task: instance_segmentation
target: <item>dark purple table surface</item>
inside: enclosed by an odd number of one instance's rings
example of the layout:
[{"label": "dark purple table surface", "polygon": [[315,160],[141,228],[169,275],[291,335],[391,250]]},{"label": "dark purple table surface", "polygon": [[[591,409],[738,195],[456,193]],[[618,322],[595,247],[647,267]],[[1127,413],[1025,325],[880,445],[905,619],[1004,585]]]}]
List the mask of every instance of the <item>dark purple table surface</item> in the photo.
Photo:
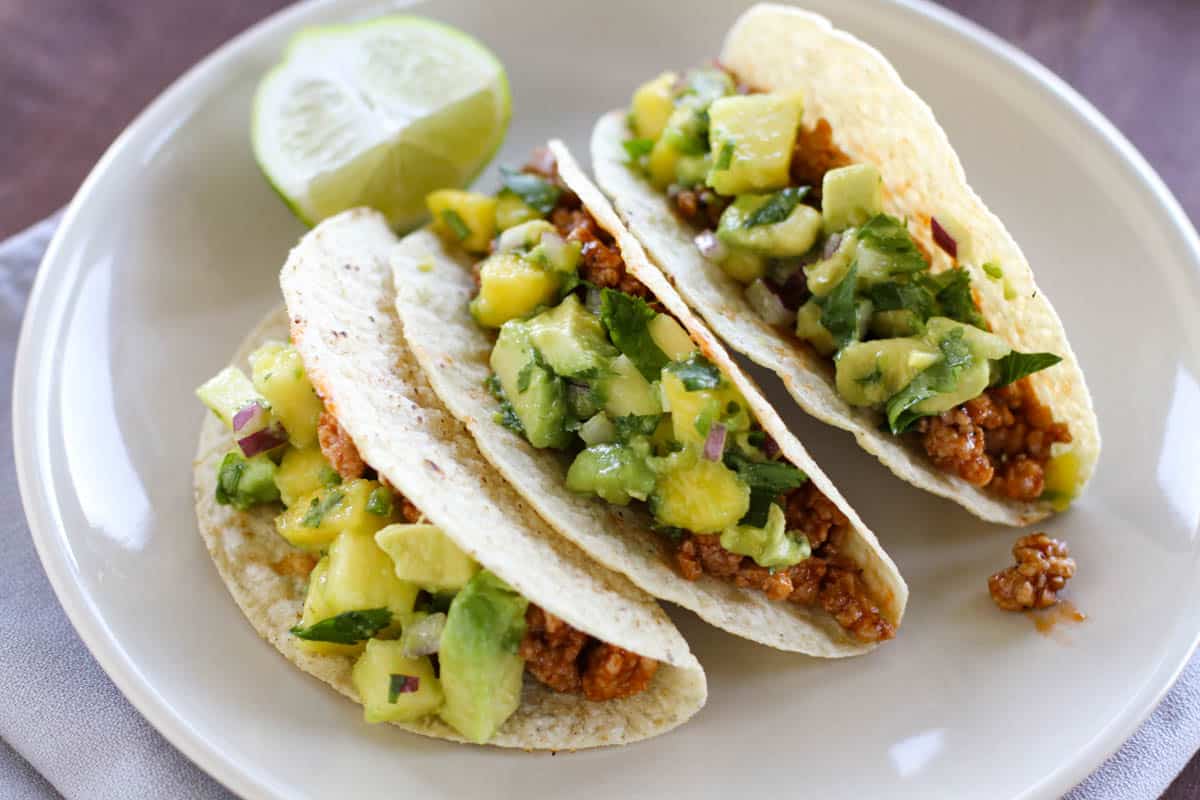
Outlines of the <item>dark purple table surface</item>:
[{"label": "dark purple table surface", "polygon": [[[65,204],[105,148],[142,107],[184,70],[231,36],[288,3],[269,0],[0,0],[0,239],[16,232]],[[1009,40],[1043,63],[1086,96],[1133,141],[1173,190],[1194,222],[1200,215],[1200,0],[948,0],[944,4]],[[1200,759],[1195,758],[1163,796],[1164,800],[1200,799]]]}]

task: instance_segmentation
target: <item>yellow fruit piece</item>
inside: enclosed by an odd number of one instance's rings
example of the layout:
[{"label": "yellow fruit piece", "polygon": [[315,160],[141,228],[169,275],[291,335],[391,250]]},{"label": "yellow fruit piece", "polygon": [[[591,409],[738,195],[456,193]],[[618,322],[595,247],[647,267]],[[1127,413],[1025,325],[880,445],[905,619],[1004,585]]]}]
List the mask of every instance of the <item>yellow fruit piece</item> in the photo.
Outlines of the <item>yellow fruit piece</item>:
[{"label": "yellow fruit piece", "polygon": [[659,314],[648,323],[648,332],[655,343],[667,356],[671,361],[684,361],[696,350],[696,345],[683,327],[673,318],[666,314]]},{"label": "yellow fruit piece", "polygon": [[509,320],[525,316],[539,306],[552,302],[557,295],[560,283],[559,277],[526,260],[516,253],[497,253],[486,259],[480,267],[480,292],[470,303],[471,312],[478,323],[487,327],[499,327]]},{"label": "yellow fruit piece", "polygon": [[318,447],[310,447],[302,449],[287,448],[276,472],[275,481],[285,506],[290,507],[302,498],[330,485],[339,483],[340,479],[327,461]]},{"label": "yellow fruit piece", "polygon": [[318,420],[324,407],[309,381],[300,355],[292,345],[269,341],[254,351],[249,358],[252,370],[252,381],[258,392],[270,403],[272,412],[285,428],[293,445],[301,449],[315,444]]},{"label": "yellow fruit piece", "polygon": [[634,93],[632,101],[633,127],[635,136],[644,139],[659,139],[673,110],[673,87],[679,77],[673,72],[666,72],[639,87]]},{"label": "yellow fruit piece", "polygon": [[[401,642],[372,639],[367,642],[365,651],[354,665],[351,676],[364,708],[364,720],[369,723],[392,722],[411,722],[437,712],[444,703],[444,694],[429,657],[409,658],[403,656]],[[400,683],[414,681],[417,688],[413,690],[392,692],[393,681]]]},{"label": "yellow fruit piece", "polygon": [[[332,611],[326,599],[324,591],[327,581],[329,560],[327,556],[320,559],[310,574],[302,615],[299,626],[306,628],[325,619],[335,616],[337,612]],[[313,641],[292,637],[292,640],[299,649],[318,655],[355,655],[363,650],[363,643],[348,645],[317,641]]]},{"label": "yellow fruit piece", "polygon": [[[765,93],[723,97],[715,100],[709,108],[710,130],[709,137],[714,164],[708,178],[708,184],[719,193],[727,196],[774,191],[788,186],[792,152],[803,108],[802,97],[798,94]],[[728,144],[732,149],[727,166],[723,166],[722,152]]]},{"label": "yellow fruit piece", "polygon": [[345,484],[321,489],[303,497],[276,518],[276,531],[292,545],[311,551],[323,550],[343,531],[369,536],[392,521],[391,516],[374,513],[367,508],[370,494],[381,485],[374,481],[359,479]]},{"label": "yellow fruit piece", "polygon": [[651,183],[660,190],[665,189],[675,180],[677,163],[681,154],[664,139],[659,139],[655,144],[648,157],[647,168]]},{"label": "yellow fruit piece", "polygon": [[666,469],[659,479],[651,505],[656,520],[661,524],[700,533],[715,533],[736,525],[749,509],[750,488],[722,463],[701,458],[691,447],[668,458]]},{"label": "yellow fruit piece", "polygon": [[489,195],[461,190],[442,189],[430,193],[426,198],[426,203],[432,217],[434,230],[444,238],[472,253],[486,253],[496,232],[496,221],[497,199]]}]

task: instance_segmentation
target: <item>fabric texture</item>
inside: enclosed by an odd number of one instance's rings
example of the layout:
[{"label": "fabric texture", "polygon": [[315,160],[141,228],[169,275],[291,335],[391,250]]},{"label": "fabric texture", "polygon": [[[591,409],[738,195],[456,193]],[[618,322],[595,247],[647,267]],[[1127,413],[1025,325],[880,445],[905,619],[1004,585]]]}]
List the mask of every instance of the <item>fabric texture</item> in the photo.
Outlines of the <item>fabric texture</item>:
[{"label": "fabric texture", "polygon": [[[0,601],[0,726],[0,798],[20,800],[129,800],[160,797],[205,800],[231,797],[230,793],[176,750],[143,719],[98,666],[66,618],[39,564],[20,504],[12,452],[11,391],[3,391],[0,412],[0,510]],[[1200,746],[1200,660],[1194,658],[1151,717],[1118,752],[1065,797],[1069,800],[1154,800],[1163,792]],[[5,387],[11,386],[14,358],[23,310],[39,263],[57,223],[57,215],[0,244],[0,376]]]}]

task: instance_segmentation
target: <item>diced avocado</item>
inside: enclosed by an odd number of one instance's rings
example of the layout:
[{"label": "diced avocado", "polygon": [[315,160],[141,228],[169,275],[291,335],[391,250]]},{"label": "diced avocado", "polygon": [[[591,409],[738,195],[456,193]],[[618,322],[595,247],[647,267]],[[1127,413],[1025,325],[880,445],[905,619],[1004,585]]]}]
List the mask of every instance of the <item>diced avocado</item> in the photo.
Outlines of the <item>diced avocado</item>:
[{"label": "diced avocado", "polygon": [[529,328],[526,324],[513,320],[502,327],[490,358],[490,364],[506,397],[523,426],[529,442],[535,447],[564,448],[571,440],[571,435],[565,428],[567,412],[566,390],[564,381],[543,365],[530,340]]},{"label": "diced avocado", "polygon": [[662,134],[661,140],[682,156],[701,156],[708,150],[706,137],[708,130],[707,119],[703,108],[694,103],[681,103],[676,105],[668,119]]},{"label": "diced avocado", "polygon": [[413,611],[418,591],[417,585],[398,578],[391,558],[377,544],[373,535],[347,530],[338,535],[329,547],[328,558],[328,570],[323,589],[327,612],[332,616],[349,611],[384,608],[392,612],[394,622],[399,623]]},{"label": "diced avocado", "polygon": [[848,234],[843,236],[832,256],[803,267],[808,288],[815,297],[823,297],[832,292],[845,277],[854,263],[858,247],[857,238]]},{"label": "diced avocado", "polygon": [[479,272],[480,284],[479,294],[470,302],[470,310],[476,321],[486,327],[499,327],[508,321],[526,316],[538,307],[552,302],[557,296],[561,282],[559,276],[542,268],[516,253],[497,253],[490,256],[481,263]]},{"label": "diced avocado", "polygon": [[400,641],[372,639],[366,643],[365,650],[353,667],[351,677],[364,708],[364,720],[369,723],[392,722],[411,722],[437,712],[444,702],[444,694],[428,657],[408,658],[403,655]]},{"label": "diced avocado", "polygon": [[480,566],[437,526],[429,524],[392,524],[375,533],[375,542],[394,562],[394,573],[401,580],[418,586],[432,593],[452,593],[461,590],[479,570]]},{"label": "diced avocado", "polygon": [[640,86],[633,95],[631,111],[633,132],[636,137],[646,139],[659,139],[674,108],[673,97],[674,86],[679,76],[673,72],[664,73]]},{"label": "diced avocado", "polygon": [[284,426],[293,445],[301,449],[315,444],[318,421],[324,407],[309,381],[300,354],[292,345],[275,342],[268,342],[252,352],[249,358],[254,386],[269,403],[273,414]]},{"label": "diced avocado", "polygon": [[883,183],[878,169],[872,164],[860,163],[832,169],[825,173],[822,184],[822,213],[825,233],[829,234],[862,225],[877,214],[882,213]]},{"label": "diced avocado", "polygon": [[764,256],[744,250],[730,248],[718,263],[722,270],[733,279],[743,284],[749,284],[765,275],[768,267],[768,261]]},{"label": "diced avocado", "polygon": [[426,198],[426,204],[433,219],[433,228],[439,235],[469,252],[481,254],[487,252],[496,231],[497,198],[480,193],[451,189],[441,189],[430,193]]},{"label": "diced avocado", "polygon": [[538,244],[545,233],[556,234],[556,229],[551,223],[543,219],[538,218],[530,220],[509,228],[502,233],[497,241],[496,252],[505,253],[530,250]]},{"label": "diced avocado", "polygon": [[644,439],[636,439],[628,444],[607,443],[590,446],[578,454],[569,468],[566,479],[566,486],[570,491],[594,494],[616,505],[627,505],[631,499],[645,500],[655,488],[656,475],[649,462],[650,450],[648,442]]},{"label": "diced avocado", "polygon": [[[337,612],[333,611],[326,600],[324,590],[327,583],[329,560],[329,556],[323,556],[317,563],[309,574],[308,583],[302,614],[299,624],[301,628],[307,628],[323,620],[336,616]],[[345,644],[297,638],[290,639],[299,649],[318,655],[355,654],[363,651],[363,643]]]},{"label": "diced avocado", "polygon": [[280,493],[276,483],[277,467],[265,452],[248,459],[237,448],[227,453],[218,467],[215,497],[219,504],[230,505],[242,510],[261,504],[280,500]]},{"label": "diced avocado", "polygon": [[[708,177],[708,185],[724,196],[773,191],[788,186],[792,152],[803,107],[800,94],[764,93],[723,97],[714,101],[709,108],[709,138],[714,165]],[[729,144],[733,153],[722,159],[722,152]]]},{"label": "diced avocado", "polygon": [[585,309],[576,295],[570,294],[557,306],[534,317],[526,323],[531,344],[537,349],[555,374],[565,377],[595,377],[605,370],[609,362],[618,355],[618,351],[609,343],[603,326],[597,317]]},{"label": "diced avocado", "polygon": [[810,343],[818,354],[825,356],[832,355],[836,350],[836,344],[831,333],[821,323],[822,310],[815,298],[811,298],[800,307],[797,313],[795,330],[797,337]]},{"label": "diced avocado", "polygon": [[811,556],[811,547],[805,535],[792,535],[785,531],[785,515],[778,504],[772,503],[769,508],[766,525],[761,528],[749,525],[738,525],[727,528],[721,533],[720,542],[722,547],[730,552],[750,557],[760,566],[768,568],[779,568],[791,566]]},{"label": "diced avocado", "polygon": [[927,321],[925,340],[935,346],[957,329],[962,329],[962,337],[971,355],[969,363],[959,369],[955,386],[952,391],[939,394],[917,403],[913,408],[918,414],[936,414],[948,410],[981,394],[990,384],[991,373],[990,360],[1002,358],[1011,351],[1011,347],[1000,337],[970,325],[942,317],[934,317]]},{"label": "diced avocado", "polygon": [[907,385],[921,372],[937,361],[941,356],[935,345],[931,346],[921,338],[894,338],[851,343],[842,350],[836,360],[836,385],[839,394],[852,405],[869,406],[884,402]]},{"label": "diced avocado", "polygon": [[1051,457],[1045,468],[1044,492],[1041,499],[1048,501],[1056,511],[1065,511],[1080,489],[1081,479],[1081,467],[1078,455],[1074,449],[1067,449]]},{"label": "diced avocado", "polygon": [[290,507],[302,498],[322,488],[336,485],[342,482],[337,472],[332,468],[318,447],[309,447],[304,449],[288,448],[284,454],[275,476],[275,482],[284,505]]},{"label": "diced avocado", "polygon": [[226,367],[198,388],[196,394],[203,404],[213,412],[231,431],[233,426],[233,417],[242,409],[258,401],[265,409],[268,404],[241,370],[235,367]]},{"label": "diced avocado", "polygon": [[495,216],[497,230],[502,232],[525,222],[541,218],[540,212],[523,201],[520,196],[509,190],[504,190],[497,197]]},{"label": "diced avocado", "polygon": [[442,719],[469,740],[481,744],[487,741],[520,704],[524,663],[517,652],[525,631],[525,614],[528,602],[492,573],[485,570],[476,574],[451,603],[439,650],[440,677],[446,701],[439,713]]},{"label": "diced avocado", "polygon": [[646,166],[649,179],[656,188],[664,191],[675,179],[677,164],[681,155],[679,151],[672,146],[664,136],[656,142],[649,155]]},{"label": "diced avocado", "polygon": [[682,361],[687,359],[697,348],[691,337],[679,322],[669,315],[660,313],[651,320],[647,326],[648,332],[655,343],[671,361]]},{"label": "diced avocado", "polygon": [[701,68],[690,70],[686,76],[685,87],[678,101],[684,104],[690,104],[698,108],[707,108],[714,100],[733,93],[736,89],[735,83],[729,73],[719,68]]},{"label": "diced avocado", "polygon": [[371,493],[381,485],[377,482],[359,478],[344,484],[321,489],[302,497],[276,518],[276,529],[282,537],[295,546],[312,551],[324,549],[343,531],[368,536],[391,521],[389,517],[373,513],[368,508]]},{"label": "diced avocado", "polygon": [[529,259],[550,272],[564,274],[575,274],[581,259],[582,244],[576,241],[565,241],[558,232],[543,234],[539,242],[529,253]]},{"label": "diced avocado", "polygon": [[617,434],[615,426],[609,417],[603,412],[599,412],[582,424],[579,430],[579,435],[586,445],[592,445],[608,443],[616,440]]},{"label": "diced avocado", "polygon": [[679,158],[676,164],[675,182],[681,186],[692,187],[704,185],[708,174],[712,166],[712,156],[706,153],[702,155],[684,155]]},{"label": "diced avocado", "polygon": [[667,458],[650,503],[654,517],[660,524],[701,533],[715,533],[736,524],[749,510],[750,488],[738,478],[737,474],[718,461],[711,461],[699,457],[694,448],[690,447]]},{"label": "diced avocado", "polygon": [[645,379],[630,359],[622,354],[609,363],[609,373],[601,380],[605,399],[605,410],[612,418],[630,415],[646,416],[661,413],[662,409],[660,405],[655,387]]},{"label": "diced avocado", "polygon": [[810,206],[798,203],[791,209],[787,216],[778,222],[750,225],[753,215],[773,200],[778,195],[746,194],[738,197],[722,214],[717,231],[718,238],[731,247],[745,250],[765,256],[781,258],[803,255],[814,245],[821,230],[821,213]]},{"label": "diced avocado", "polygon": [[897,309],[888,311],[877,311],[872,315],[869,326],[870,331],[877,336],[885,338],[904,337],[919,335],[924,331],[924,323],[921,317],[911,310],[905,309]]}]

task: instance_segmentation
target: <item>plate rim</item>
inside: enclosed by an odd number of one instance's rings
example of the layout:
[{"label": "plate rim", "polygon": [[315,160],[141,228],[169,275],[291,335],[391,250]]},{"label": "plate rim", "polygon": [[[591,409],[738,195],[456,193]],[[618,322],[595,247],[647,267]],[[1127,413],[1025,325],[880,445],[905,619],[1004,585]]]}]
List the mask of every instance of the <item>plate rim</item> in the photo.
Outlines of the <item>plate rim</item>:
[{"label": "plate rim", "polygon": [[[37,358],[45,353],[45,344],[61,334],[45,327],[46,320],[59,321],[67,297],[53,298],[48,287],[72,271],[60,265],[54,281],[48,277],[51,267],[63,260],[68,234],[113,161],[168,108],[211,81],[221,81],[222,71],[261,40],[338,4],[342,0],[306,0],[272,13],[216,47],[169,84],[122,130],[90,171],[68,205],[41,261],[24,311],[13,370],[12,415],[14,458],[21,502],[39,559],[55,594],[77,634],[97,662],[135,709],[171,744],[200,769],[239,796],[264,799],[282,795],[271,777],[230,759],[214,742],[200,734],[158,694],[114,637],[100,611],[75,577],[70,553],[63,547],[63,524],[37,476],[44,467],[36,402],[49,375],[37,373]],[[1068,109],[1117,156],[1117,160],[1166,213],[1168,227],[1179,234],[1184,251],[1200,270],[1200,237],[1187,214],[1159,174],[1121,131],[1079,92],[1031,56],[974,21],[928,0],[875,0],[880,4],[935,24],[980,52],[992,57],[1017,78]],[[1083,781],[1126,742],[1161,703],[1200,644],[1200,628],[1182,651],[1168,652],[1156,670],[1156,688],[1124,710],[1072,758],[1022,792],[1020,798],[1057,797]],[[426,4],[420,0],[366,4],[392,10]]]}]

